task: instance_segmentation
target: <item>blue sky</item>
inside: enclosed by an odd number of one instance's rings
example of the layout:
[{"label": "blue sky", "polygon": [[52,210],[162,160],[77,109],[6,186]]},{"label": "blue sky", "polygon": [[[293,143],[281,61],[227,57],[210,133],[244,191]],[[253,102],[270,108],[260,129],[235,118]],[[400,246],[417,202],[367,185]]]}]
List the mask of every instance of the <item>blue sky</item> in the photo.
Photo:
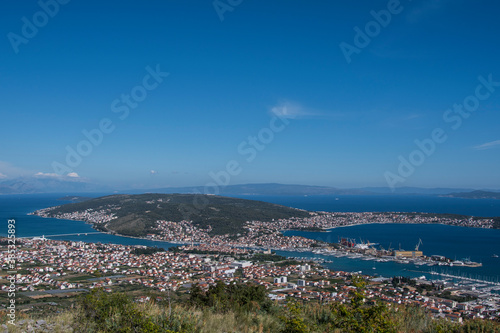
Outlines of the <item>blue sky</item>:
[{"label": "blue sky", "polygon": [[[220,0],[216,1],[102,1],[54,0],[28,1],[4,0],[0,14],[0,115],[0,177],[4,180],[23,176],[80,178],[115,186],[141,188],[202,185],[213,180],[209,173],[227,172],[228,162],[233,169],[228,180],[231,184],[269,182],[293,183],[341,187],[396,186],[500,188],[500,82],[500,63],[498,59],[500,43],[500,4],[495,1],[303,1]],[[453,105],[467,102],[472,110],[463,116],[453,111]],[[83,154],[68,164],[68,150],[79,151]],[[437,142],[431,133],[439,128],[447,139]],[[417,146],[414,140],[433,140],[426,150]],[[83,134],[85,130],[95,134],[93,143]],[[481,99],[475,97],[479,88]]]}]

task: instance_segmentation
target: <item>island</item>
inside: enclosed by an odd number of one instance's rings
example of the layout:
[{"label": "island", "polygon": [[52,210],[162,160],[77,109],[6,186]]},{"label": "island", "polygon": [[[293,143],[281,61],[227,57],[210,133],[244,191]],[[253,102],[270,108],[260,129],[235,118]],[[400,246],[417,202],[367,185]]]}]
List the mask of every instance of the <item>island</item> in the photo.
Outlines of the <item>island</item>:
[{"label": "island", "polygon": [[447,197],[461,198],[470,199],[495,199],[500,200],[500,193],[498,192],[475,190],[477,191],[466,192],[452,193],[442,196]]},{"label": "island", "polygon": [[485,228],[499,228],[500,218],[491,218],[473,217],[460,215],[406,212],[315,212],[292,208],[266,202],[211,195],[181,194],[149,194],[131,195],[121,194],[102,197],[38,210],[31,214],[43,217],[86,221],[97,230],[124,236],[144,238],[154,240],[192,244],[202,244],[211,246],[215,249],[222,247],[246,247],[280,249],[309,249],[328,245],[323,242],[303,237],[282,235],[284,230],[297,230],[308,231],[326,230],[337,227],[371,223],[417,223],[424,224],[437,223],[458,226]]}]

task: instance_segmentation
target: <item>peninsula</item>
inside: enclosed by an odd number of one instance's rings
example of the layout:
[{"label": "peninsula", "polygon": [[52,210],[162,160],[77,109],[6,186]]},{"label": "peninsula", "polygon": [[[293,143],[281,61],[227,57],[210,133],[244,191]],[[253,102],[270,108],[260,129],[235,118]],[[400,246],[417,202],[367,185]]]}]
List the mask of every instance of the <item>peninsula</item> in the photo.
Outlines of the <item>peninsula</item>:
[{"label": "peninsula", "polygon": [[142,194],[140,195],[113,195],[42,209],[31,213],[39,216],[84,221],[91,224],[95,229],[120,235],[172,242],[205,244],[216,248],[220,246],[239,247],[254,247],[278,249],[292,249],[317,247],[326,245],[321,242],[303,237],[282,235],[284,230],[325,230],[337,227],[371,223],[445,224],[449,225],[482,228],[499,228],[500,218],[483,218],[449,214],[385,212],[312,212],[265,202],[210,195],[178,194]]}]

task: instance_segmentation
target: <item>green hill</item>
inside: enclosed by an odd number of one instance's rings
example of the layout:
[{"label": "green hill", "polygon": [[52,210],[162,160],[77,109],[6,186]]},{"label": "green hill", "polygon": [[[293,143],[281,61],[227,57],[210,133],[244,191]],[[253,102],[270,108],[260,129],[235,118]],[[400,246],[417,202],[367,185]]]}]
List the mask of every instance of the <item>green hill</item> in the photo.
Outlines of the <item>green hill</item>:
[{"label": "green hill", "polygon": [[113,231],[119,234],[134,236],[144,236],[150,232],[157,220],[165,220],[177,222],[188,219],[201,228],[212,227],[211,234],[234,234],[246,232],[243,228],[244,223],[251,220],[268,221],[284,218],[309,216],[309,212],[266,202],[225,197],[209,195],[183,194],[142,194],[140,195],[113,195],[87,200],[83,202],[72,203],[52,208],[47,212],[49,217],[58,217],[59,214],[89,211],[104,211],[108,214],[112,213],[118,217],[105,225],[94,225],[99,229]]}]

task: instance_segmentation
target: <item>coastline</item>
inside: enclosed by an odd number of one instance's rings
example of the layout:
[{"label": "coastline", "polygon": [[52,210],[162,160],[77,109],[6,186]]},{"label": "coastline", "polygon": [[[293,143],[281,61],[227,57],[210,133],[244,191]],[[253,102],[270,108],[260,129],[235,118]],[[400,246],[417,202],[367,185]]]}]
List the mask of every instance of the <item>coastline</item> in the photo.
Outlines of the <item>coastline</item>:
[{"label": "coastline", "polygon": [[[347,225],[337,226],[329,228],[323,228],[323,230],[327,232],[334,229],[341,228],[357,226],[362,225],[380,224],[390,224],[394,222],[371,222],[369,223],[359,223]],[[411,223],[414,224],[418,224],[416,223]]]},{"label": "coastline", "polygon": [[[454,227],[470,228],[475,229],[486,229],[499,230],[496,228],[483,228],[475,226],[466,226],[450,224],[442,223],[408,223],[388,222],[371,222],[367,223],[359,223],[347,225],[338,226],[329,228],[323,228],[323,230],[327,232],[338,228],[350,227],[363,225],[367,225],[380,224],[380,225],[387,224],[411,225],[440,225]],[[298,231],[303,231],[310,232],[312,231],[304,230],[295,230]]]},{"label": "coastline", "polygon": [[[331,231],[335,229],[358,226],[379,224],[380,225],[389,224],[412,225],[440,225],[454,227],[461,227],[477,229],[497,229],[495,228],[484,228],[473,226],[465,226],[442,223],[401,223],[389,221],[390,222],[379,222],[357,223],[346,225],[342,225],[329,228],[318,228],[318,230],[296,229],[284,229],[279,231],[282,233],[288,231],[313,232],[329,233]],[[44,218],[51,218],[61,220],[84,222],[85,224],[89,224],[94,231],[105,234],[116,236],[149,241],[162,242],[176,244],[189,244],[192,242],[188,242],[176,240],[165,240],[119,234],[113,231],[103,231],[95,228],[95,223],[83,220],[77,220],[53,217],[48,217],[35,214],[38,210],[34,210],[36,211],[27,213],[27,215],[32,215]],[[308,247],[306,248],[301,248],[299,252],[316,249],[313,247]],[[193,242],[193,244],[211,244],[209,243]],[[284,250],[279,248],[269,247],[269,248],[277,250]],[[105,227],[108,226],[106,222]]]},{"label": "coastline", "polygon": [[[176,244],[190,244],[190,242],[178,241],[174,241],[154,239],[142,237],[133,236],[120,234],[112,231],[105,231],[94,228],[94,223],[82,220],[76,220],[68,219],[53,217],[47,217],[34,214],[37,211],[26,214],[36,216],[42,218],[49,218],[53,219],[71,221],[82,222],[86,224],[90,225],[93,230],[102,234],[112,235],[113,236],[129,238],[142,240],[160,242]],[[32,238],[36,236],[29,236],[27,237],[21,237],[24,238]],[[196,242],[196,244],[201,244],[203,243]],[[86,232],[80,232],[83,234]]]},{"label": "coastline", "polygon": [[[327,263],[322,265],[325,267],[335,267],[335,269],[351,272],[362,270],[366,274],[372,276],[378,275],[387,276],[399,275],[398,270],[408,268],[413,270],[413,263],[405,264],[381,263],[377,263],[373,261],[364,261],[359,258],[337,258],[334,256],[324,256],[321,254],[313,252],[316,248],[284,248],[272,246],[268,247],[257,246],[253,247],[245,246],[249,249],[266,249],[270,248],[274,252],[285,252],[285,256],[290,258],[309,257],[323,258],[327,260],[333,260],[334,264]],[[105,235],[116,236],[147,242],[153,241],[174,244],[189,244],[189,242],[172,241],[168,241],[132,236],[122,235],[107,231],[106,232],[93,228],[93,223],[80,220],[74,220],[49,217],[45,217],[49,219],[52,218],[55,220],[65,220],[69,222],[82,222],[90,225],[93,230]],[[129,243],[125,239],[122,244],[119,239],[113,240],[106,239],[101,243],[138,245],[147,246],[156,246],[152,244]],[[343,227],[360,226],[371,224],[380,224],[381,227],[390,228],[382,225],[391,224],[390,222],[359,223],[335,227],[327,230]],[[451,269],[449,273],[454,273],[458,275],[465,274],[471,274],[470,268],[464,267],[465,268],[456,267]],[[487,270],[479,273],[484,275],[491,279],[496,279],[499,275],[491,275],[496,273],[488,271],[488,265]],[[469,253],[456,256],[459,258],[465,258],[472,255]],[[82,241],[88,243],[99,243],[94,237],[94,241]],[[411,223],[415,225],[418,224],[425,226],[430,224],[416,223]],[[453,254],[446,255],[451,258],[457,257]],[[439,223],[443,226],[455,226],[446,224]],[[378,269],[371,271],[372,265]],[[444,269],[448,270],[448,268],[435,267],[441,270]],[[443,254],[436,251],[432,251],[431,253]],[[400,223],[400,225],[409,225],[409,223]],[[171,246],[160,246],[166,248]],[[460,233],[467,233],[467,230]],[[472,228],[479,230],[482,228]],[[483,261],[477,259],[473,261]],[[43,216],[36,215],[38,218]],[[202,243],[206,245],[211,243]]]},{"label": "coastline", "polygon": [[[338,269],[342,269],[348,271],[353,271],[361,269],[363,268],[354,269],[355,266],[365,265],[366,270],[363,269],[364,272],[373,275],[373,273],[378,273],[387,276],[392,276],[399,273],[395,270],[405,266],[398,266],[394,268],[392,263],[384,263],[380,264],[367,261],[362,261],[359,259],[337,259],[332,257],[334,264],[328,266],[330,266]],[[95,231],[99,233],[104,236],[113,236],[126,237],[122,238],[123,242],[122,244],[133,244],[142,243],[148,246],[154,246],[160,243],[153,243],[149,241],[162,242],[168,243],[187,244],[180,242],[174,242],[164,241],[156,239],[149,239],[144,237],[130,236],[122,235],[107,231],[98,230],[93,227],[93,223],[80,220],[74,220],[66,219],[65,222],[59,221],[63,223],[70,222],[75,222],[87,224],[90,224],[91,228],[90,230],[82,224],[75,225],[75,227],[64,228],[65,230],[69,229]],[[89,235],[89,237],[73,237],[72,239],[76,240],[81,239],[85,242],[94,243],[101,239],[104,239],[100,242],[107,243],[111,243],[120,244],[120,239],[114,239],[111,237],[102,237],[97,233],[94,238]],[[332,231],[336,228],[357,226],[361,226],[367,224],[381,224],[380,226],[376,227],[375,226],[370,228],[371,230],[379,227],[382,229],[390,229],[392,226],[384,226],[383,224],[389,224],[392,222],[386,222],[382,223],[378,222],[373,222],[371,223],[358,223],[339,226],[325,229],[324,228],[325,232]],[[292,256],[296,256],[298,257],[305,256],[309,257],[311,255],[315,256],[320,257],[319,255],[315,255],[310,253],[306,251],[307,252],[299,253],[297,250],[296,254],[290,253],[287,255]],[[450,272],[457,272],[457,275],[460,275],[463,271],[463,274],[476,274],[469,271],[455,268],[454,271],[450,269]],[[478,274],[483,274],[487,276],[493,276],[490,274],[495,274],[494,277],[495,279],[497,276],[496,269],[488,271],[486,270]],[[273,251],[287,251],[287,250],[291,252],[299,249],[271,247]],[[476,254],[470,254],[460,255],[455,256],[453,251],[448,257],[454,258],[454,257],[458,258],[467,257],[471,255],[473,256]],[[34,222],[38,223],[41,227],[36,229],[40,234],[43,229],[43,221],[39,220],[38,221],[34,220]],[[336,231],[340,233],[347,232],[352,232],[347,229],[340,229]],[[430,245],[430,241],[424,244],[424,251],[429,252],[425,249]],[[56,232],[50,232],[54,234],[58,233],[63,233],[61,228],[61,232],[57,232],[57,229],[51,228],[50,231],[56,230]],[[378,270],[370,271],[372,265],[376,266]],[[486,265],[493,265],[493,262],[487,263],[485,265],[487,269],[490,268]],[[37,207],[44,208],[36,205],[31,205],[31,207],[35,206],[34,210],[39,208]],[[428,253],[432,253],[443,254],[437,251],[431,251]],[[440,223],[438,223],[444,226],[454,226],[456,225],[451,225]],[[384,269],[392,273],[381,273]],[[483,251],[485,252],[489,259],[490,252]],[[57,225],[57,221],[53,220],[52,224]],[[30,234],[32,234],[36,231],[30,229]],[[496,253],[499,251],[495,250],[490,253]],[[467,230],[461,232],[467,234]],[[64,239],[62,238],[52,238],[55,239]],[[419,223],[411,223],[414,224],[421,224]],[[25,214],[29,213],[27,210]],[[406,267],[410,268],[412,265]],[[65,219],[57,219],[60,220],[65,220]],[[481,229],[479,228],[472,228],[475,229]],[[48,205],[44,207],[50,207]],[[355,230],[356,233],[359,230]],[[128,241],[125,239],[131,239]],[[83,240],[87,239],[88,241]],[[468,250],[464,251],[468,252]],[[325,259],[328,257],[324,257]],[[477,259],[474,261],[478,261]],[[108,240],[111,239],[112,241]]]}]

